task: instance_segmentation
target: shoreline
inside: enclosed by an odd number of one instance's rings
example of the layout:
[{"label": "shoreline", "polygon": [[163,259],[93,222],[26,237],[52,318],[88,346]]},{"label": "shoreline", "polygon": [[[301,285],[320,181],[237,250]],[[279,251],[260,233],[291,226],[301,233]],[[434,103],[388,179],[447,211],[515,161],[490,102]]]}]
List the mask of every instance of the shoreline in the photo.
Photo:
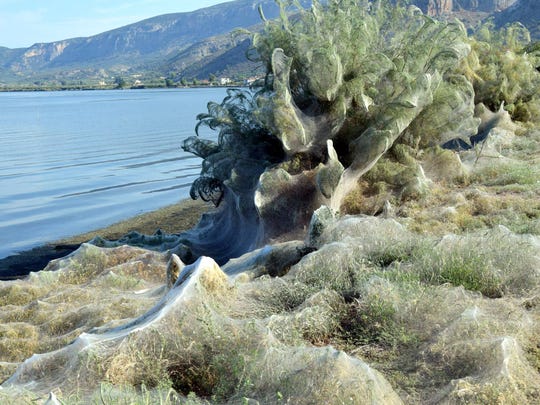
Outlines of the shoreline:
[{"label": "shoreline", "polygon": [[190,89],[227,88],[249,88],[249,85],[241,83],[232,83],[227,85],[215,84],[207,85],[199,84],[201,85],[171,86],[153,86],[149,85],[145,86],[133,86],[121,88],[115,87],[91,86],[91,85],[84,87],[77,86],[66,88],[68,87],[16,87],[0,87],[0,93],[40,92],[87,91],[116,91],[139,90],[145,90],[168,89],[172,90],[179,89]]},{"label": "shoreline", "polygon": [[152,234],[159,229],[166,233],[178,233],[189,229],[196,225],[202,214],[211,210],[212,206],[199,200],[184,199],[174,204],[152,211],[134,216],[102,228],[49,242],[43,245],[0,259],[0,281],[12,280],[24,277],[31,272],[42,270],[49,261],[66,256],[78,248],[81,244],[89,241],[98,235],[106,239],[115,240],[132,231],[136,231],[145,234]]}]

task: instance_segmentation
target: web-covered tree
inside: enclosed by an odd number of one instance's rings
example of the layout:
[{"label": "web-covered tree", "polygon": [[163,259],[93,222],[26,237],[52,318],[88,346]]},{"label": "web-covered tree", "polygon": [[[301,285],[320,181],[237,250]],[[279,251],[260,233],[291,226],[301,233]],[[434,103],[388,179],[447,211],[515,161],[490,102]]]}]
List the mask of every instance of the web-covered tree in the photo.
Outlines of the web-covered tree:
[{"label": "web-covered tree", "polygon": [[475,92],[475,102],[485,104],[488,108],[495,110],[504,102],[505,108],[511,115],[513,119],[524,122],[540,122],[540,42],[531,44],[531,38],[527,29],[521,23],[513,23],[496,31],[492,20],[488,20],[478,28],[470,39],[472,51],[466,61],[464,73],[473,84]]},{"label": "web-covered tree", "polygon": [[265,30],[254,35],[251,55],[266,67],[267,75],[252,91],[231,90],[221,104],[209,102],[208,113],[199,115],[199,124],[219,130],[219,142],[211,142],[194,136],[186,140],[183,147],[204,159],[201,177],[193,184],[191,195],[221,204],[218,211],[204,218],[199,226],[185,235],[184,242],[194,255],[209,255],[222,262],[246,252],[264,241],[305,227],[315,209],[324,204],[338,212],[346,195],[357,186],[359,179],[367,173],[384,157],[399,167],[395,182],[396,192],[404,197],[425,193],[428,184],[418,158],[424,149],[443,144],[454,137],[467,140],[478,131],[479,120],[474,117],[474,90],[470,80],[464,75],[462,63],[471,51],[464,26],[459,21],[445,22],[426,17],[417,7],[406,7],[387,0],[344,0],[314,1],[310,10],[303,9],[299,1],[278,1],[282,17],[275,21],[265,21]]}]

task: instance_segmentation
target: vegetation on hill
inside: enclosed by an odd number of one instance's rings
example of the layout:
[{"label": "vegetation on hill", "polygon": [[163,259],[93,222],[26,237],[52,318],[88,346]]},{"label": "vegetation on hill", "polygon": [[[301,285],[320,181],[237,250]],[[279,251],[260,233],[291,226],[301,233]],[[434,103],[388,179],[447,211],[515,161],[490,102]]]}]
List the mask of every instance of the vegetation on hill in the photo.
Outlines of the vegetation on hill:
[{"label": "vegetation on hill", "polygon": [[499,13],[495,14],[495,23],[498,28],[502,28],[510,22],[519,22],[525,26],[530,32],[532,37],[537,40],[540,40],[540,10],[538,7],[538,3],[534,0],[519,0],[514,3],[513,7],[510,7],[504,10]]}]

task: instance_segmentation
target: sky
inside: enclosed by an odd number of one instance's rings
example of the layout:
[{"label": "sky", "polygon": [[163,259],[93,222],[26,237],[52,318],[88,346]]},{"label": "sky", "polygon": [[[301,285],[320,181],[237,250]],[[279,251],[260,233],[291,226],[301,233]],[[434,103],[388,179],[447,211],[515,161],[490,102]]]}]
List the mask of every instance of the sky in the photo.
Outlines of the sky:
[{"label": "sky", "polygon": [[11,48],[27,47],[39,42],[50,42],[77,37],[84,37],[93,35],[162,14],[178,12],[186,12],[228,1],[226,0],[99,0],[0,0],[0,46]]}]

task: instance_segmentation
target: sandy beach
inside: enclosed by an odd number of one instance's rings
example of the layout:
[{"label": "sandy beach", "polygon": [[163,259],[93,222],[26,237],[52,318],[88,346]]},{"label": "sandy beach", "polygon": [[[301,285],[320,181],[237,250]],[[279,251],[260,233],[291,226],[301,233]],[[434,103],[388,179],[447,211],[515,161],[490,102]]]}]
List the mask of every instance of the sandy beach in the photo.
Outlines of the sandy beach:
[{"label": "sandy beach", "polygon": [[32,271],[37,271],[43,269],[49,261],[66,255],[77,249],[80,244],[88,241],[97,236],[112,240],[117,239],[131,231],[135,231],[145,234],[152,234],[159,229],[166,233],[178,233],[191,228],[197,223],[201,215],[211,209],[211,205],[203,202],[187,199],[172,205],[151,212],[138,215],[100,229],[66,238],[43,245],[0,260],[0,280],[8,280],[22,277]]}]

